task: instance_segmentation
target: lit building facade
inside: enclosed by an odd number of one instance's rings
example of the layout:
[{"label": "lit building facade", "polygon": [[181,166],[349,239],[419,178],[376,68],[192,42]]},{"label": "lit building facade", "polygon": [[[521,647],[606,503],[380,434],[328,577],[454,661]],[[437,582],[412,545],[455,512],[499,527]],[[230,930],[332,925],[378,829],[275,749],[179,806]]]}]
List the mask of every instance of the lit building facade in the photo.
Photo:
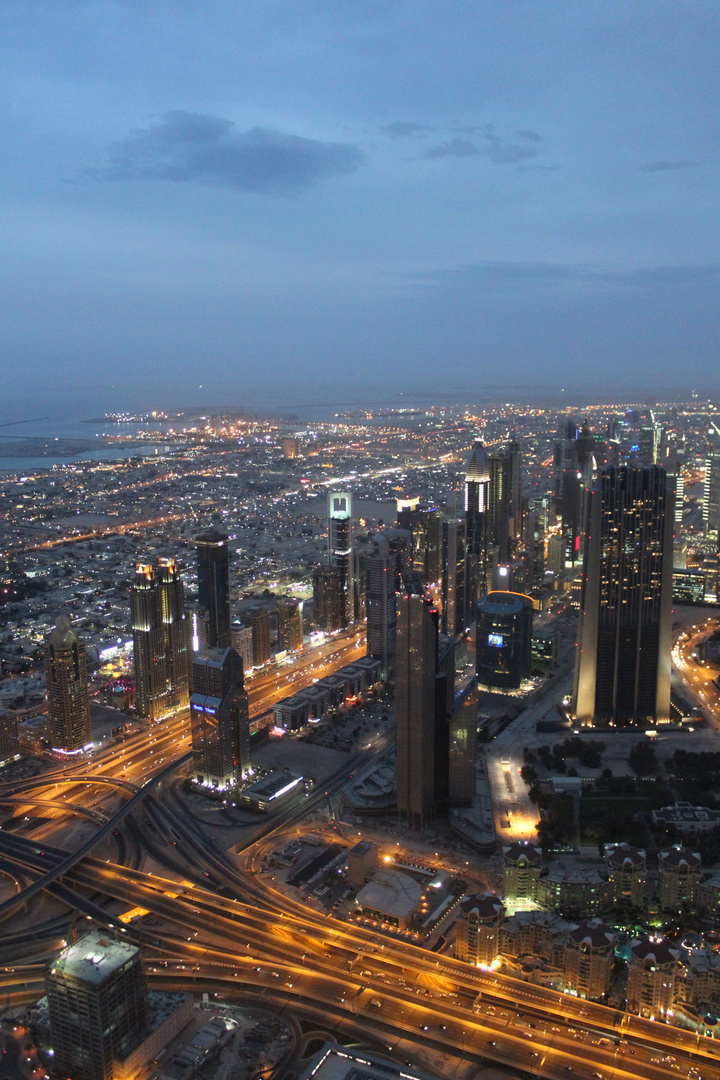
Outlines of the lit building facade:
[{"label": "lit building facade", "polygon": [[674,1001],[675,980],[678,972],[678,962],[679,950],[672,947],[666,938],[647,936],[632,942],[628,967],[627,1002],[627,1011],[649,1019],[664,1020]]},{"label": "lit building facade", "polygon": [[456,921],[456,959],[481,967],[492,967],[498,955],[500,927],[504,916],[505,910],[500,898],[491,892],[485,892],[475,896],[463,898],[460,905],[460,913]]},{"label": "lit building facade", "polygon": [[579,996],[592,1000],[600,1000],[609,993],[614,959],[614,949],[617,936],[613,929],[597,918],[590,918],[569,930],[565,953],[564,971],[567,988]]},{"label": "lit building facade", "polygon": [[679,845],[675,845],[658,853],[659,901],[660,908],[665,911],[678,912],[685,907],[694,906],[701,875],[701,856],[689,848]]},{"label": "lit building facade", "polygon": [[146,991],[141,968],[140,949],[126,942],[113,940],[99,931],[92,931],[58,954],[45,979],[55,1068],[59,1075],[72,1077],[72,1080],[113,1080],[113,1061],[125,1059],[147,1033],[148,1021]]},{"label": "lit building facade", "polygon": [[91,732],[88,683],[85,646],[72,629],[68,616],[63,613],[58,616],[56,627],[49,636],[45,646],[45,670],[50,720],[52,749],[62,754],[77,754],[91,746]]},{"label": "lit building facade", "polygon": [[355,598],[354,577],[352,505],[351,492],[330,492],[328,498],[328,553],[330,565],[337,567],[340,572],[340,577],[342,601],[341,628],[345,629],[353,623]]},{"label": "lit building facade", "polygon": [[193,662],[193,694],[190,701],[191,728],[194,777],[196,781],[222,790],[236,783],[250,772],[249,710],[247,693],[244,688],[242,662],[234,649],[208,649],[195,655]]},{"label": "lit building facade", "polygon": [[131,590],[131,616],[133,633],[136,692],[136,708],[139,715],[155,722],[189,705],[189,651],[190,637],[186,623],[183,584],[174,559],[160,558],[156,567],[149,564],[137,564]]},{"label": "lit building facade", "polygon": [[670,718],[671,615],[674,508],[674,484],[662,467],[640,468],[620,466],[602,470],[590,496],[588,535],[584,560],[572,711],[582,725],[596,722],[622,725],[645,721],[662,722]]},{"label": "lit building facade", "polygon": [[280,596],[277,600],[278,642],[278,649],[290,652],[295,652],[303,648],[303,602],[293,597]]}]

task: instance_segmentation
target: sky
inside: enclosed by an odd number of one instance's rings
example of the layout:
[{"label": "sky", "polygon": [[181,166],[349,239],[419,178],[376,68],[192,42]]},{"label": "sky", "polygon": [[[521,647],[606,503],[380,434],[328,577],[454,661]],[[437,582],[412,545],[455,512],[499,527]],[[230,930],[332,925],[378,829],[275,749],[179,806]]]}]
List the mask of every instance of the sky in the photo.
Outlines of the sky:
[{"label": "sky", "polygon": [[410,398],[471,400],[559,392],[599,396],[720,394],[719,100],[720,11],[716,0],[175,0],[0,0],[0,418],[21,417],[49,404],[94,415],[109,408],[394,403]]}]

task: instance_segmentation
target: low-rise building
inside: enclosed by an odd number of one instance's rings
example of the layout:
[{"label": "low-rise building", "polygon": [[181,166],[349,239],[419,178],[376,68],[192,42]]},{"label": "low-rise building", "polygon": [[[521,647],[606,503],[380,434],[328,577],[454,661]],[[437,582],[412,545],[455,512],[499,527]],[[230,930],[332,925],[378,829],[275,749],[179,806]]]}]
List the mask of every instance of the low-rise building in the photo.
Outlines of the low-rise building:
[{"label": "low-rise building", "polygon": [[660,851],[658,855],[659,890],[659,903],[662,910],[676,912],[686,905],[690,906],[694,905],[701,874],[701,856],[685,846],[675,845],[669,849]]},{"label": "low-rise building", "polygon": [[491,892],[484,892],[474,896],[466,897],[460,902],[460,913],[456,921],[456,957],[468,963],[483,967],[490,967],[498,957],[500,926],[505,913],[505,909],[499,897]]},{"label": "low-rise building", "polygon": [[537,885],[542,869],[542,849],[528,841],[517,841],[503,848],[503,899],[506,905],[515,904],[520,900],[536,900]]},{"label": "low-rise building", "polygon": [[650,1019],[665,1020],[668,1012],[673,1006],[679,953],[678,949],[671,946],[667,939],[660,937],[646,936],[632,942],[628,967],[627,1011]]},{"label": "low-rise building", "polygon": [[652,811],[652,819],[654,824],[660,826],[672,825],[679,834],[693,834],[707,833],[720,826],[720,810],[693,805],[686,801],[678,801],[674,805],[665,807]]},{"label": "low-rise building", "polygon": [[553,867],[549,872],[538,879],[536,887],[536,898],[539,905],[549,911],[562,915],[567,918],[582,919],[590,918],[608,910],[612,905],[612,888],[608,879],[602,876],[595,869],[574,865]]},{"label": "low-rise building", "polygon": [[612,888],[612,897],[615,904],[620,906],[638,908],[644,906],[646,881],[646,852],[625,842],[605,847],[606,864]]},{"label": "low-rise building", "polygon": [[611,981],[616,933],[600,919],[593,918],[582,922],[569,931],[565,951],[564,975],[567,988],[579,996],[598,1001],[609,992]]}]

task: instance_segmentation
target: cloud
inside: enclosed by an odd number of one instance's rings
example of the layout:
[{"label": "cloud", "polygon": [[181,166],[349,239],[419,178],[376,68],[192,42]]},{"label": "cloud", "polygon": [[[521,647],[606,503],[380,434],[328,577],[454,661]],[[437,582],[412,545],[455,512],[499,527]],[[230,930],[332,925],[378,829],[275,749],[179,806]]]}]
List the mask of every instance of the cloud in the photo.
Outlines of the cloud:
[{"label": "cloud", "polygon": [[238,131],[232,121],[213,116],[172,111],[162,120],[146,129],[134,130],[124,140],[110,148],[110,164],[104,169],[88,171],[98,180],[159,180],[180,183],[197,183],[255,192],[290,194],[313,185],[325,178],[350,174],[362,165],[365,157],[358,147],[348,144],[328,143],[263,128]]},{"label": "cloud", "polygon": [[534,132],[522,132],[517,134],[524,142],[509,141],[498,135],[491,125],[455,128],[455,130],[463,134],[482,138],[480,145],[469,140],[457,138],[429,150],[424,156],[431,159],[445,157],[468,157],[481,156],[496,164],[516,164],[527,159],[536,157],[540,152],[537,143],[542,141],[542,137]]},{"label": "cloud", "polygon": [[456,138],[432,148],[426,152],[425,157],[430,159],[446,157],[464,158],[474,156],[479,156],[481,152],[475,143],[470,141]]},{"label": "cloud", "polygon": [[382,127],[382,132],[393,137],[403,137],[423,135],[432,130],[429,126],[407,121],[398,121]]},{"label": "cloud", "polygon": [[679,169],[697,167],[697,162],[688,160],[658,160],[653,162],[649,163],[642,167],[643,171],[651,173],[669,171]]}]

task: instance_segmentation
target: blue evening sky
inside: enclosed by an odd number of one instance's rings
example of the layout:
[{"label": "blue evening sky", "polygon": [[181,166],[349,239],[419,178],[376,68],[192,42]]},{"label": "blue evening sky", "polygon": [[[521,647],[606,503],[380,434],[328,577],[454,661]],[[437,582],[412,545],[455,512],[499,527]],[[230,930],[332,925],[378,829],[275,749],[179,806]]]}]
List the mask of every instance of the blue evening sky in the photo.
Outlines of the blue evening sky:
[{"label": "blue evening sky", "polygon": [[376,401],[402,392],[463,395],[568,388],[601,395],[720,392],[718,200],[720,8],[716,0],[55,0],[1,0],[0,319],[3,412],[74,399],[90,410],[122,406]]}]

